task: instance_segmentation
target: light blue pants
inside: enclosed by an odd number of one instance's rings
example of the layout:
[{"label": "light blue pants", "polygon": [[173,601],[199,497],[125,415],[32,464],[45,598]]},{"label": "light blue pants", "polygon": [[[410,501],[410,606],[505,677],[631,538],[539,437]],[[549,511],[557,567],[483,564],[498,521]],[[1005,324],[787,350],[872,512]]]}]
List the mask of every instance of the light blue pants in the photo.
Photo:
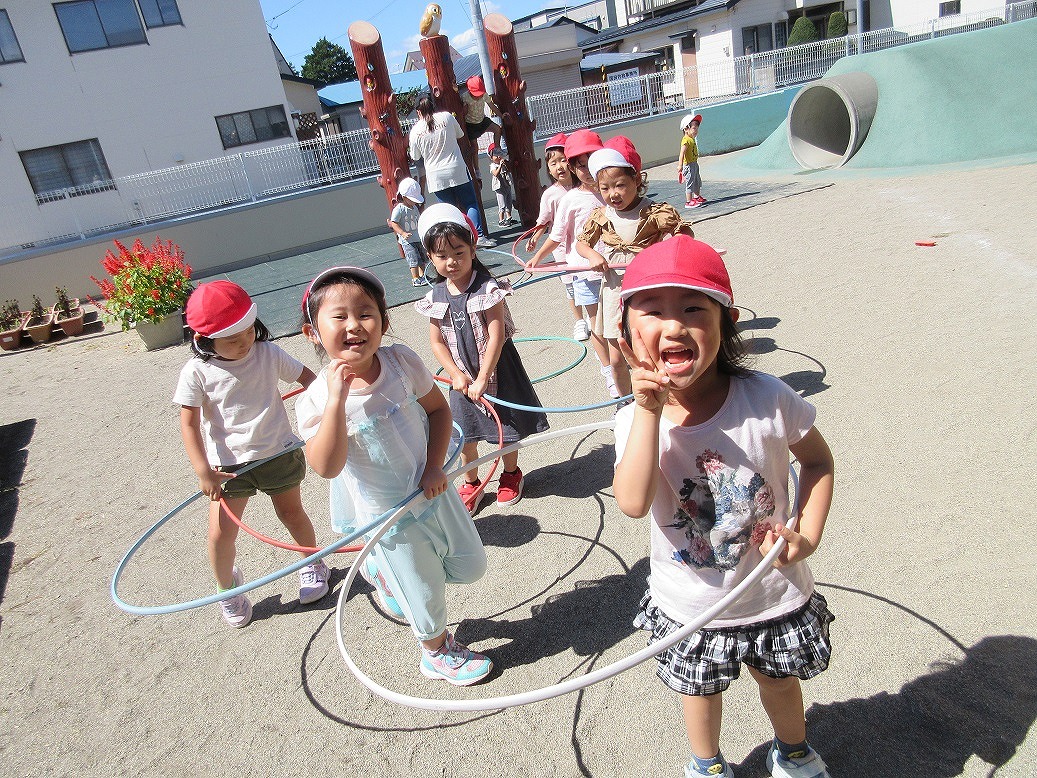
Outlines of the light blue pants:
[{"label": "light blue pants", "polygon": [[379,541],[371,555],[412,627],[413,632],[419,640],[429,640],[443,633],[448,623],[445,595],[446,583],[465,584],[476,582],[484,575],[487,566],[485,551],[474,523],[454,489],[450,489],[437,499],[447,504],[423,522],[411,522],[394,534]]}]

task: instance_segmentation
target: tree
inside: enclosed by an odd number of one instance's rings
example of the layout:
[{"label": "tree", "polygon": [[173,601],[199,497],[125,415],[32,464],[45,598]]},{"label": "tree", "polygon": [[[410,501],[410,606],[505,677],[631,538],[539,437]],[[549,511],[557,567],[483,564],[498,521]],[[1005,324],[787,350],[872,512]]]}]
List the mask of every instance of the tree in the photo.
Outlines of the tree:
[{"label": "tree", "polygon": [[804,16],[797,18],[789,35],[786,46],[793,46],[813,42],[819,40],[819,34],[815,26],[812,21]]},{"label": "tree", "polygon": [[839,38],[848,35],[848,25],[846,17],[844,13],[840,11],[836,11],[831,14],[828,21],[827,38]]},{"label": "tree", "polygon": [[394,94],[395,103],[398,115],[401,120],[408,116],[415,108],[417,101],[424,95],[428,93],[428,87],[414,87]]},{"label": "tree", "polygon": [[325,38],[321,38],[313,47],[312,52],[305,57],[302,69],[302,76],[326,85],[358,80],[358,76],[352,56],[342,47],[329,41]]}]

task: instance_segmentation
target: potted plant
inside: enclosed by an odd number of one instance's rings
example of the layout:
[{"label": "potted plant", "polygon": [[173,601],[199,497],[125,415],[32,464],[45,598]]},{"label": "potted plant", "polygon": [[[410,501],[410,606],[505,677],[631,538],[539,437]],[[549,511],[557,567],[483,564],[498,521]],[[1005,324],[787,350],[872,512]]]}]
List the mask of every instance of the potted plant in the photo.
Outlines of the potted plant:
[{"label": "potted plant", "polygon": [[50,309],[44,307],[39,297],[34,295],[33,304],[28,317],[23,325],[23,329],[27,332],[34,343],[44,343],[50,339],[53,327],[54,315]]},{"label": "potted plant", "polygon": [[67,336],[74,336],[82,333],[84,326],[84,312],[77,298],[70,300],[64,287],[55,287],[57,301],[53,309],[56,321]]},{"label": "potted plant", "polygon": [[22,328],[25,318],[18,302],[14,300],[7,300],[0,310],[0,348],[7,350],[15,350],[20,346],[23,332]]},{"label": "potted plant", "polygon": [[118,241],[113,241],[118,253],[108,250],[101,264],[112,278],[100,280],[91,276],[102,292],[105,301],[95,303],[108,320],[119,323],[123,331],[135,328],[149,350],[183,342],[183,307],[193,287],[190,281],[191,269],[184,261],[182,251],[178,245],[157,238],[152,246],[146,247],[138,238],[129,249]]}]

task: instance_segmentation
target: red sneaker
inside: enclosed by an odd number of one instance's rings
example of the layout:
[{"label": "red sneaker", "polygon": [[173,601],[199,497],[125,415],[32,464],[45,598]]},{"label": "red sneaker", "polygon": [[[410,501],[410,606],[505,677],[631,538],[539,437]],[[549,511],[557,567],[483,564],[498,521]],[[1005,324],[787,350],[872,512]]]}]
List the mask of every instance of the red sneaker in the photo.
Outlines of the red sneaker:
[{"label": "red sneaker", "polygon": [[474,511],[481,496],[480,488],[481,482],[472,483],[465,480],[458,489],[458,492],[461,497],[464,504],[470,513]]},{"label": "red sneaker", "polygon": [[497,496],[497,506],[503,506],[511,505],[518,502],[521,498],[524,482],[524,478],[521,469],[517,469],[514,473],[502,472],[499,481]]}]

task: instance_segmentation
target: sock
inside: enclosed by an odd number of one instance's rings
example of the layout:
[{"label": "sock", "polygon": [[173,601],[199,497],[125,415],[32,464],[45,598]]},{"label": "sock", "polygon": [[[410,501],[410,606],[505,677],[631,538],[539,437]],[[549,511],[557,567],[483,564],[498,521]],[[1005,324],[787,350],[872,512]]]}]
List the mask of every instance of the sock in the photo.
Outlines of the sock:
[{"label": "sock", "polygon": [[704,775],[723,775],[727,769],[727,763],[719,751],[713,758],[705,759],[701,759],[693,753],[692,754],[690,763],[695,771]]},{"label": "sock", "polygon": [[788,759],[800,759],[805,757],[809,754],[810,748],[806,740],[796,744],[787,744],[775,736],[774,744],[783,758]]}]

